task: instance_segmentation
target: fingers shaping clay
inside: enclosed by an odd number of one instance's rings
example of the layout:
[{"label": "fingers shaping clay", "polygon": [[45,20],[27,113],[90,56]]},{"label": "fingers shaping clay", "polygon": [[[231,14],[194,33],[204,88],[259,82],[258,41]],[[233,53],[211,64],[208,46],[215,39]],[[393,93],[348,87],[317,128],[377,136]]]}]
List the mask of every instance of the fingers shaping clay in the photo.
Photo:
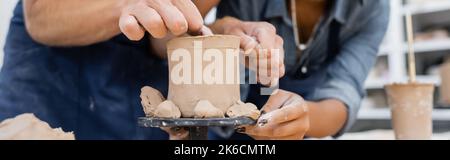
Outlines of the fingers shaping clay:
[{"label": "fingers shaping clay", "polygon": [[224,116],[224,112],[221,110],[217,108],[207,100],[200,100],[196,105],[194,109],[194,117],[197,118],[223,118]]},{"label": "fingers shaping clay", "polygon": [[34,114],[22,114],[15,117],[16,118],[7,119],[0,123],[0,140],[75,140],[75,135],[71,132],[65,132],[60,128],[52,129],[47,123],[40,120],[33,115]]},{"label": "fingers shaping clay", "polygon": [[260,112],[256,106],[257,105],[255,105],[251,103],[244,103],[240,101],[239,100],[236,104],[229,108],[227,112],[226,111],[227,116],[233,118],[238,117],[242,117],[242,116],[251,118],[252,119],[256,120],[259,118],[260,114]]},{"label": "fingers shaping clay", "polygon": [[179,118],[181,117],[181,113],[179,109],[172,101],[168,100],[165,101],[158,105],[155,111],[155,117],[166,118]]},{"label": "fingers shaping clay", "polygon": [[141,90],[141,96],[140,94],[141,99],[141,103],[144,111],[146,115],[151,117],[155,116],[155,111],[158,105],[162,103],[164,100],[164,98],[161,93],[157,90],[153,88],[146,86],[144,86]]},{"label": "fingers shaping clay", "polygon": [[[171,39],[167,44],[169,71],[169,86],[168,101],[161,102],[165,99],[158,91],[150,87],[142,87],[141,100],[142,105],[147,116],[155,117],[176,118],[184,117],[185,118],[213,118],[224,117],[225,112],[240,99],[239,52],[240,38],[236,36],[218,35],[213,35],[209,36],[183,37]],[[253,112],[243,109],[235,112],[253,116]]]}]

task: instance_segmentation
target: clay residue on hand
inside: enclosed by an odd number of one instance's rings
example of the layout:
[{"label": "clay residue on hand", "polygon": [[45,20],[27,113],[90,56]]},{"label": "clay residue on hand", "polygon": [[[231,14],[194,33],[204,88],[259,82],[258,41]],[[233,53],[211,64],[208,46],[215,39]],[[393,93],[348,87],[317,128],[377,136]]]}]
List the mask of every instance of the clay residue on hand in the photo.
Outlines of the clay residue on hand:
[{"label": "clay residue on hand", "polygon": [[224,113],[219,109],[217,108],[207,100],[200,100],[196,105],[194,109],[194,117],[197,118],[222,118],[224,117]]},{"label": "clay residue on hand", "polygon": [[28,113],[29,114],[22,114],[15,117],[16,118],[7,119],[0,123],[0,140],[75,140],[75,135],[71,132],[65,132],[60,128],[56,128],[54,129],[49,126],[48,123],[42,121],[37,118],[32,114]]},{"label": "clay residue on hand", "polygon": [[227,116],[232,118],[239,117],[248,117],[255,120],[259,118],[260,114],[260,112],[254,104],[250,103],[244,103],[240,101],[239,100],[236,104],[229,108],[227,112],[226,111]]}]

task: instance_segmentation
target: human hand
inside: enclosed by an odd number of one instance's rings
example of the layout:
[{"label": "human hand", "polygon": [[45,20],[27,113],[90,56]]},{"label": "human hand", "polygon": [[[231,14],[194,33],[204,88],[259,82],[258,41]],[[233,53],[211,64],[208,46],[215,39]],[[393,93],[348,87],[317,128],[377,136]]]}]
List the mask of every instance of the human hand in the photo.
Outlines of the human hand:
[{"label": "human hand", "polygon": [[276,94],[272,95],[262,109],[263,114],[258,120],[256,125],[252,126],[246,126],[242,128],[237,129],[238,132],[244,133],[249,135],[255,139],[260,140],[298,140],[303,139],[304,135],[308,131],[310,123],[308,111],[308,107],[302,97],[294,93],[282,90],[278,90]]},{"label": "human hand", "polygon": [[130,0],[128,4],[123,9],[120,17],[119,24],[120,30],[131,40],[139,40],[143,38],[146,32],[148,32],[155,38],[164,38],[169,33],[176,36],[188,33],[199,34],[199,32],[206,32],[207,28],[203,24],[203,19],[197,8],[192,2],[191,0]]},{"label": "human hand", "polygon": [[189,135],[189,133],[187,129],[182,127],[161,127],[161,129],[169,134],[169,140],[187,140]]},{"label": "human hand", "polygon": [[249,57],[249,63],[246,63],[246,66],[257,73],[257,81],[264,85],[278,84],[278,79],[285,75],[283,40],[276,32],[276,28],[272,24],[265,22],[244,22],[231,17],[226,17],[221,19],[223,27],[222,32],[225,34],[235,35],[241,37],[240,47],[244,52],[245,55]]}]

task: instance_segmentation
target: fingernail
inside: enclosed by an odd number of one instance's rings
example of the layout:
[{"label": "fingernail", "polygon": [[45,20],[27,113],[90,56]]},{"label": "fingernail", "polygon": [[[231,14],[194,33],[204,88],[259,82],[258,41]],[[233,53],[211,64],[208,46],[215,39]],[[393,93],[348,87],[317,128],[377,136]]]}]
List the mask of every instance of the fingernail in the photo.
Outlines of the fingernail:
[{"label": "fingernail", "polygon": [[203,26],[201,30],[201,34],[205,36],[213,35],[212,31],[207,27],[205,26]]},{"label": "fingernail", "polygon": [[174,132],[177,132],[181,130],[181,127],[174,127],[170,129]]},{"label": "fingernail", "polygon": [[259,127],[260,126],[263,126],[268,123],[268,120],[266,119],[260,119],[258,122]]},{"label": "fingernail", "polygon": [[246,130],[245,127],[238,127],[240,128],[236,128],[236,132],[241,133],[245,133]]},{"label": "fingernail", "polygon": [[261,111],[261,115],[263,115],[267,113],[265,112],[267,111],[263,110]]}]

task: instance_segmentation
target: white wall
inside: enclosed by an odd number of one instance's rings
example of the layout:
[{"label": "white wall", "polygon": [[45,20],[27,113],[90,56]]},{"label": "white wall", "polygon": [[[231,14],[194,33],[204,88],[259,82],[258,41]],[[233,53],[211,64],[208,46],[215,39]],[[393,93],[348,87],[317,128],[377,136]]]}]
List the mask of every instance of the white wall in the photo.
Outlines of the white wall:
[{"label": "white wall", "polygon": [[0,68],[3,63],[3,49],[9,25],[10,18],[11,18],[14,7],[18,0],[0,0]]}]

